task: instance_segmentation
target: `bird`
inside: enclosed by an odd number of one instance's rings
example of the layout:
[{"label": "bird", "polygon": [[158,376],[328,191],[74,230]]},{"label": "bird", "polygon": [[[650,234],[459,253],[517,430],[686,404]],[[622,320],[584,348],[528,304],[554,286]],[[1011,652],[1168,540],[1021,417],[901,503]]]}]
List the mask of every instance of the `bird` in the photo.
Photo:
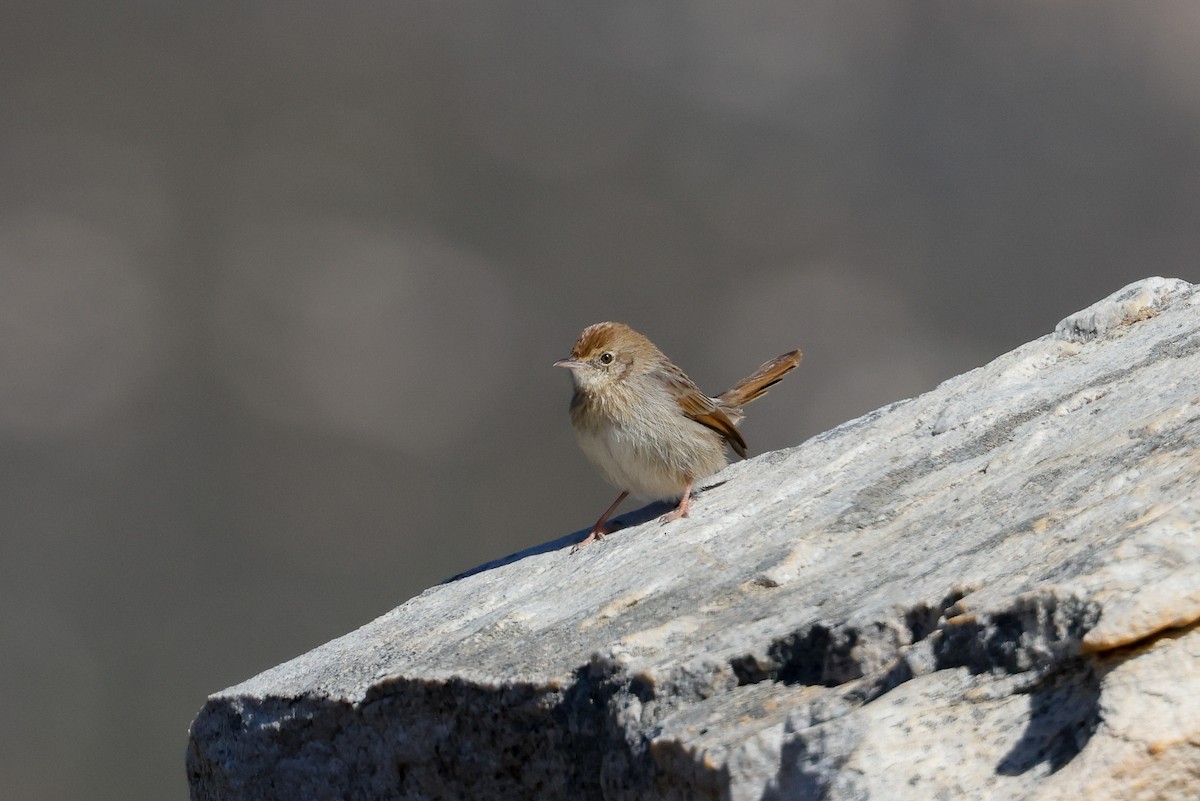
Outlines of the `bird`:
[{"label": "bird", "polygon": [[574,390],[568,411],[582,451],[610,484],[621,492],[573,551],[604,538],[609,531],[608,518],[629,495],[646,500],[678,500],[677,506],[662,517],[664,522],[688,516],[694,483],[715,473],[727,465],[726,446],[745,459],[748,448],[736,425],[744,418],[743,409],[800,364],[802,353],[797,349],[774,358],[718,396],[708,396],[646,336],[619,322],[600,322],[584,328],[568,356],[553,363],[571,372]]}]

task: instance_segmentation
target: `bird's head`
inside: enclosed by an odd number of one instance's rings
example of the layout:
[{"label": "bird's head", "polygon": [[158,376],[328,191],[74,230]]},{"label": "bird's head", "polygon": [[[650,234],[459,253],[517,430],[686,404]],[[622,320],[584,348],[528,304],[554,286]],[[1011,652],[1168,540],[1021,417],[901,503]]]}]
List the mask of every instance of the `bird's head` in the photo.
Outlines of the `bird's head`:
[{"label": "bird's head", "polygon": [[587,327],[576,341],[569,357],[555,361],[554,366],[568,368],[571,372],[576,388],[584,392],[603,392],[606,388],[615,386],[631,376],[650,369],[656,359],[662,358],[662,354],[648,339],[624,324],[615,322],[601,322]]}]

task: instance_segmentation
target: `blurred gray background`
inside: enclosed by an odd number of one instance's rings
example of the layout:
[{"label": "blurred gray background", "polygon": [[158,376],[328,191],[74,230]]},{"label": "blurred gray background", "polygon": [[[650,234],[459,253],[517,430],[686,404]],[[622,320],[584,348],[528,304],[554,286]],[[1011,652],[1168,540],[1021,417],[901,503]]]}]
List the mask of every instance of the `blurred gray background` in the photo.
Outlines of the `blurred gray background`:
[{"label": "blurred gray background", "polygon": [[1200,276],[1200,4],[928,4],[400,2],[12,2],[0,5],[0,672],[0,778],[5,799],[183,799],[186,728],[207,695],[358,626],[452,573],[589,525],[614,495],[577,452],[566,414],[569,378],[551,367],[586,323],[617,318],[647,333],[704,388],[717,393],[767,358],[799,345],[808,355],[802,368],[752,409],[745,431],[753,452],[785,447],[890,401],[913,395],[1051,329],[1059,319],[1143,275]]}]

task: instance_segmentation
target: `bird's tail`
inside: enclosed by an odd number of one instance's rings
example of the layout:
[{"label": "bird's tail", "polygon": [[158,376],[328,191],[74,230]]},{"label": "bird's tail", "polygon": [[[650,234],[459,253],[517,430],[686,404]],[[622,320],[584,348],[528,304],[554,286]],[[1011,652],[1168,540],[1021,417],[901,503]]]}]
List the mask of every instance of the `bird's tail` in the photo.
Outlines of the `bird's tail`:
[{"label": "bird's tail", "polygon": [[800,350],[794,350],[767,362],[751,375],[741,380],[716,398],[722,405],[737,409],[759,398],[772,386],[778,382],[789,372],[797,367],[801,362],[802,354]]}]

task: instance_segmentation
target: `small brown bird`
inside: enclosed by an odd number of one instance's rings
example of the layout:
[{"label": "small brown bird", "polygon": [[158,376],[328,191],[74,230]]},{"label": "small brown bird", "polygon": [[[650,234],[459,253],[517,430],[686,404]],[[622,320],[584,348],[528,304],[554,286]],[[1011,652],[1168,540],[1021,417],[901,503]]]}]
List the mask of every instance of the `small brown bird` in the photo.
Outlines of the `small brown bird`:
[{"label": "small brown bird", "polygon": [[742,407],[759,397],[801,362],[802,354],[797,349],[772,360],[722,394],[711,398],[703,392],[647,338],[621,323],[601,322],[584,329],[568,357],[554,362],[554,366],[570,368],[575,389],[570,406],[570,416],[583,452],[621,493],[576,548],[605,537],[607,519],[629,494],[648,500],[680,499],[677,507],[662,518],[667,521],[687,516],[694,482],[717,472],[726,465],[726,443],[743,459],[747,454],[746,444],[735,425],[743,418]]}]

